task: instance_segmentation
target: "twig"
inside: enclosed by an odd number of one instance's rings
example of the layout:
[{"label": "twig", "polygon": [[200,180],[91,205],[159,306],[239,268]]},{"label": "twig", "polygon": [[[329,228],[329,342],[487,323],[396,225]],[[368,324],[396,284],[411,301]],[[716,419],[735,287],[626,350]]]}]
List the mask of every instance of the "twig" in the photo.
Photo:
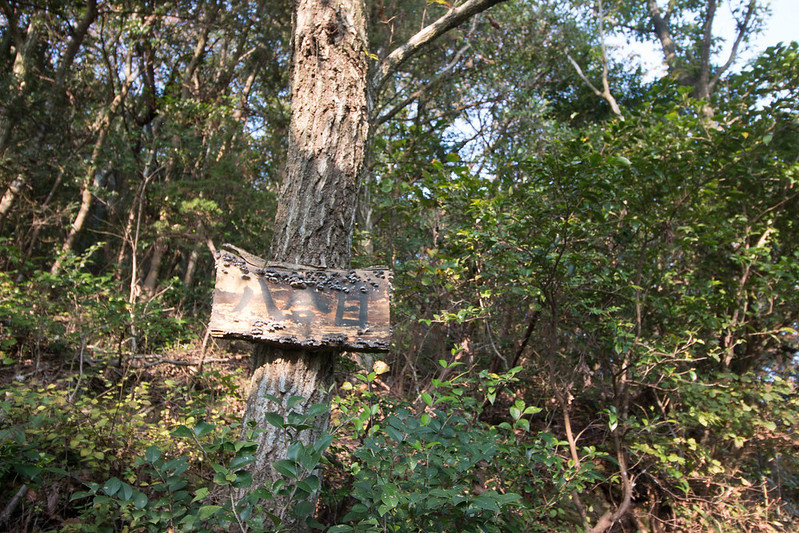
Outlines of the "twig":
[{"label": "twig", "polygon": [[0,514],[0,524],[8,524],[10,517],[14,512],[22,499],[28,492],[28,484],[23,484],[11,500],[6,506]]},{"label": "twig", "polygon": [[412,94],[391,108],[375,120],[375,124],[379,125],[383,124],[392,118],[398,113],[408,106],[410,103],[419,98],[439,84],[456,66],[462,56],[471,45],[468,43],[456,52],[453,60],[444,67],[429,83],[413,92]]},{"label": "twig", "polygon": [[373,87],[379,89],[390,75],[402,64],[426,46],[451,29],[455,28],[465,20],[505,0],[468,0],[463,4],[449,10],[446,14],[411,37],[407,42],[396,49],[383,59],[377,67],[373,80]]},{"label": "twig", "polygon": [[[158,360],[147,363],[136,368],[147,368],[158,365],[163,364],[170,364],[178,366],[198,366],[204,363],[203,362],[185,361],[177,360],[173,359],[159,358]],[[225,362],[230,360],[228,359],[218,359],[206,359],[204,362]]]},{"label": "twig", "polygon": [[84,374],[83,370],[84,356],[86,344],[85,336],[81,335],[81,344],[79,358],[79,373],[75,388],[68,399],[69,403],[73,402],[74,398],[78,391]]},{"label": "twig", "polygon": [[203,340],[200,360],[198,366],[197,373],[201,372],[203,368],[204,363],[206,359],[207,347],[208,339],[209,341],[211,331],[209,327],[206,328],[206,333]]}]

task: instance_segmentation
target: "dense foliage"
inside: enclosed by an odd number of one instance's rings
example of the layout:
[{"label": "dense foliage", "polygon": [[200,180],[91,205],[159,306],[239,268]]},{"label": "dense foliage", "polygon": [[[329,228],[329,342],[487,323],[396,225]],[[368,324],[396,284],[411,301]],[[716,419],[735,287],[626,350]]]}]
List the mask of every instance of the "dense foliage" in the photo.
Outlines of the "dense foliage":
[{"label": "dense foliage", "polygon": [[[775,46],[736,72],[702,59],[714,40],[704,33],[716,2],[673,2],[661,21],[676,43],[673,57],[663,44],[670,75],[650,83],[605,45],[607,34],[665,42],[647,26],[656,14],[627,4],[509,2],[465,24],[411,61],[376,95],[369,175],[363,187],[354,252],[356,263],[393,265],[393,349],[382,357],[342,354],[331,406],[315,405],[307,415],[269,416],[265,422],[279,429],[290,457],[272,466],[284,479],[250,491],[255,427],[240,427],[249,356],[245,345],[216,343],[206,336],[215,248],[227,241],[257,253],[267,249],[285,148],[290,15],[285,2],[0,2],[0,359],[0,528],[24,531],[276,531],[289,513],[327,531],[780,531],[799,521],[799,112],[799,44]],[[380,58],[446,9],[446,2],[385,2],[369,3],[373,53]],[[760,4],[730,2],[745,42],[760,22]],[[330,412],[332,425],[314,444],[300,444],[295,435]],[[316,509],[305,497],[322,491]]]}]

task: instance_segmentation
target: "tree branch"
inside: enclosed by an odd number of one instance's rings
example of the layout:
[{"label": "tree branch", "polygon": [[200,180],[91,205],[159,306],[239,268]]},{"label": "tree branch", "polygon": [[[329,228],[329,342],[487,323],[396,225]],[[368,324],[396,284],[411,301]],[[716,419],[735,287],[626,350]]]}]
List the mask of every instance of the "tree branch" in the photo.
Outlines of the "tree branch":
[{"label": "tree branch", "polygon": [[597,88],[593,84],[585,75],[578,63],[573,59],[570,53],[566,52],[566,56],[569,61],[573,66],[577,74],[596,95],[602,97],[602,92]]},{"label": "tree branch", "polygon": [[604,24],[604,12],[602,0],[598,0],[598,23],[601,45],[602,63],[603,69],[602,74],[603,96],[610,105],[614,113],[623,121],[624,119],[617,102],[610,90],[609,81],[609,65],[605,35]]},{"label": "tree branch", "polygon": [[28,491],[28,484],[23,484],[11,499],[0,514],[0,524],[4,525],[9,524],[10,518]]},{"label": "tree branch", "polygon": [[522,341],[515,353],[510,369],[518,365],[525,348],[528,343],[541,315],[541,311],[537,310],[532,313],[532,314],[526,331]]},{"label": "tree branch", "polygon": [[469,18],[493,6],[507,0],[468,0],[464,3],[451,9],[443,16],[420,31],[388,55],[379,63],[372,80],[372,87],[378,90],[390,75],[394,73],[398,67],[426,46],[451,29],[456,27]]},{"label": "tree branch", "polygon": [[441,81],[447,77],[457,64],[462,56],[470,46],[468,43],[463,47],[457,51],[453,60],[444,67],[429,83],[415,91],[405,99],[395,105],[375,120],[375,125],[380,125],[386,122],[392,118],[409,104],[437,86]]},{"label": "tree branch", "polygon": [[97,0],[89,0],[86,6],[86,10],[83,17],[79,23],[75,28],[72,36],[58,65],[55,77],[55,86],[61,91],[65,83],[66,75],[81,45],[87,34],[89,28],[96,19],[98,15]]},{"label": "tree branch", "polygon": [[647,0],[647,7],[653,27],[653,30],[661,45],[661,48],[670,74],[677,77],[682,84],[688,75],[680,67],[676,52],[677,50],[676,44],[671,36],[668,20],[671,13],[671,3],[668,11],[664,18],[657,4],[656,0]]},{"label": "tree branch", "polygon": [[714,20],[717,5],[715,0],[708,0],[707,7],[703,29],[699,75],[694,88],[695,94],[700,98],[707,98],[709,95],[710,63],[710,59],[712,43],[712,25]]},{"label": "tree branch", "polygon": [[571,56],[567,51],[566,53],[566,57],[573,66],[579,76],[597,96],[607,101],[615,115],[622,121],[624,121],[624,117],[619,107],[617,102],[610,91],[607,76],[607,68],[606,63],[603,70],[603,90],[599,90],[586,76],[579,65]]},{"label": "tree branch", "polygon": [[756,0],[750,0],[748,8],[743,22],[739,26],[738,34],[734,43],[727,61],[717,71],[709,83],[709,91],[711,92],[720,78],[729,68],[733,63],[737,57],[738,49],[746,34],[756,7]]},{"label": "tree branch", "polygon": [[626,514],[632,503],[632,499],[634,483],[630,476],[625,455],[622,449],[618,433],[618,427],[613,432],[614,443],[617,453],[617,458],[620,470],[619,472],[622,486],[622,500],[613,512],[609,511],[605,512],[600,518],[595,526],[588,529],[589,533],[603,533]]}]

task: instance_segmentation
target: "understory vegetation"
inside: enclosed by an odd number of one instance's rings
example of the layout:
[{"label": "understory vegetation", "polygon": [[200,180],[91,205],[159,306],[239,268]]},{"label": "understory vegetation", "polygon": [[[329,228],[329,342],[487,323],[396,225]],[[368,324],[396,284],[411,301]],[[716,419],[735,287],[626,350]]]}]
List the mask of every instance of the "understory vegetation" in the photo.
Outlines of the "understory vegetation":
[{"label": "understory vegetation", "polygon": [[[394,275],[391,350],[382,354],[340,354],[330,405],[318,404],[304,414],[268,415],[262,424],[278,428],[289,457],[272,465],[282,479],[255,488],[249,471],[261,427],[240,424],[249,386],[251,345],[208,336],[216,251],[226,241],[261,255],[267,249],[286,147],[289,8],[284,2],[54,2],[48,7],[0,2],[0,253],[0,528],[15,531],[279,531],[288,513],[325,532],[789,531],[799,519],[799,44],[776,45],[734,71],[698,62],[710,2],[675,2],[671,31],[684,53],[663,78],[645,82],[640,67],[606,54],[605,31],[645,41],[653,12],[620,4],[508,2],[485,13],[408,63],[375,102],[369,174],[362,187],[353,254],[353,266],[390,265]],[[381,58],[446,2],[370,2],[370,47]],[[751,33],[764,13],[746,3],[727,3]],[[303,445],[297,434],[329,416],[330,424],[318,440]]]}]

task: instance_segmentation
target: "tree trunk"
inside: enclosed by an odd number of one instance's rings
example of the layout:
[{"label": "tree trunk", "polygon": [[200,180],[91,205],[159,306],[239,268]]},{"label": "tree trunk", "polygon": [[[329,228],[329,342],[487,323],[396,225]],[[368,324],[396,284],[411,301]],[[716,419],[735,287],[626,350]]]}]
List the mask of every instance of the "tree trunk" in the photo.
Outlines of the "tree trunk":
[{"label": "tree trunk", "polygon": [[[273,261],[333,268],[348,268],[359,181],[362,172],[368,131],[369,106],[367,96],[367,48],[364,0],[333,0],[323,3],[312,0],[296,0],[293,18],[293,66],[291,82],[291,118],[286,182],[281,191],[270,255]],[[332,382],[336,352],[330,350],[310,352],[258,345],[254,357],[251,390],[245,413],[245,423],[251,420],[264,429],[258,438],[260,446],[252,471],[256,487],[280,477],[271,467],[273,462],[286,458],[287,444],[281,441],[281,431],[265,423],[265,413],[272,411],[287,415],[286,402],[293,396],[301,396],[307,399],[292,407],[292,411],[303,413],[313,404],[329,402],[328,388]],[[307,525],[292,521],[288,507],[295,502],[278,502],[272,508],[292,531],[304,531]],[[327,425],[326,417],[315,429],[302,432],[300,439],[306,443],[314,441]],[[281,406],[267,400],[267,394],[280,398]]]},{"label": "tree trunk", "polygon": [[[30,75],[32,56],[39,38],[40,25],[44,24],[44,12],[37,11],[31,19],[23,42],[19,29],[15,27],[16,21],[12,24],[11,32],[17,47],[12,73],[15,86],[11,89],[13,96],[7,101],[0,112],[0,157],[4,156],[16,121],[8,117],[8,109],[17,103],[26,91],[27,79]],[[72,34],[58,63],[53,89],[47,96],[45,107],[49,113],[54,113],[54,105],[63,95],[67,75],[92,23],[97,19],[98,13],[96,0],[88,0],[84,14],[80,21],[72,30]],[[19,194],[27,184],[27,176],[21,173],[13,180],[0,201],[0,227],[7,216]],[[32,144],[38,146],[46,133],[46,128],[40,128]],[[6,11],[7,19],[10,13]]]},{"label": "tree trunk", "polygon": [[86,175],[84,181],[81,196],[81,204],[63,244],[61,248],[61,253],[54,262],[51,268],[51,273],[55,275],[60,271],[62,258],[72,250],[77,236],[83,229],[94,199],[93,187],[99,170],[100,160],[109,133],[117,113],[120,109],[128,93],[133,82],[132,67],[132,59],[133,49],[131,48],[127,54],[125,62],[125,79],[118,93],[110,103],[108,108],[102,111],[100,117],[94,126],[97,136]]},{"label": "tree trunk", "polygon": [[366,81],[367,77],[367,47],[363,0],[338,0],[322,5],[306,0],[298,0],[295,7],[293,41],[294,59],[291,83],[292,95],[287,177],[281,191],[271,251],[272,260],[323,267],[348,268],[359,180],[363,167],[369,116]]},{"label": "tree trunk", "polygon": [[[258,344],[253,355],[253,372],[249,397],[244,416],[245,427],[250,420],[263,430],[256,438],[259,445],[251,471],[253,478],[252,488],[271,485],[275,480],[283,478],[271,467],[276,461],[287,459],[287,452],[292,440],[298,440],[307,445],[316,441],[329,425],[329,414],[317,418],[315,428],[302,431],[297,435],[291,435],[264,422],[266,413],[275,412],[285,419],[290,412],[305,414],[314,404],[330,404],[329,391],[333,382],[336,352],[331,350],[313,351],[289,350],[264,344]],[[296,519],[291,513],[296,502],[289,498],[277,497],[269,503],[270,511],[280,518],[282,524],[288,531],[301,532],[308,531],[309,527],[304,521]],[[288,409],[287,402],[293,397],[301,397],[305,399]],[[280,405],[270,400],[270,396],[281,400]],[[314,507],[318,493],[311,496]]]},{"label": "tree trunk", "polygon": [[11,21],[12,27],[9,31],[14,38],[15,50],[9,87],[9,96],[0,109],[0,157],[4,154],[12,130],[15,124],[15,116],[10,109],[20,104],[20,100],[25,94],[32,69],[33,55],[37,47],[41,26],[43,22],[43,14],[37,11],[31,17],[24,35],[20,29],[15,27],[15,21]]},{"label": "tree trunk", "polygon": [[[672,36],[669,18],[671,7],[668,8],[665,15],[661,12],[656,0],[645,0],[652,25],[652,30],[659,43],[670,74],[681,85],[691,87],[693,97],[707,100],[713,92],[718,80],[736,60],[740,44],[752,33],[752,24],[759,6],[757,0],[750,0],[742,20],[738,20],[737,35],[726,62],[722,65],[714,68],[711,63],[714,40],[712,29],[717,9],[717,0],[704,0],[704,7],[701,13],[702,31],[695,39],[694,45],[699,54],[693,60],[683,52],[684,58],[677,55],[680,51]],[[712,117],[713,111],[707,103],[704,110],[708,119]]]},{"label": "tree trunk", "polygon": [[158,285],[159,273],[163,261],[163,257],[168,247],[164,239],[160,238],[157,238],[153,246],[153,254],[150,263],[149,269],[142,286],[143,292],[150,298],[154,297]]},{"label": "tree trunk", "polygon": [[[280,194],[270,254],[271,261],[325,268],[348,268],[359,186],[363,174],[371,108],[368,84],[368,49],[365,14],[365,0],[294,0],[292,44],[291,111],[286,177]],[[281,477],[270,465],[287,457],[288,444],[281,440],[282,431],[265,423],[265,415],[271,411],[284,416],[290,411],[303,414],[314,404],[329,402],[329,387],[332,382],[336,350],[325,350],[312,352],[259,345],[254,352],[251,388],[244,419],[245,424],[251,421],[264,431],[258,436],[259,450],[251,470],[256,488]],[[385,58],[376,68],[372,83],[375,90],[401,65],[421,49],[468,18],[503,0],[468,0],[425,28]],[[308,525],[291,517],[289,506],[297,502],[277,500],[270,508],[284,520],[283,526],[292,531],[305,531]],[[315,440],[326,428],[329,419],[323,417],[312,430],[303,431],[298,438],[306,444]],[[286,404],[293,395],[307,399],[289,409]],[[280,402],[269,401],[268,394]]]},{"label": "tree trunk", "polygon": [[187,260],[187,264],[185,270],[183,278],[183,284],[186,289],[190,289],[193,283],[193,280],[196,269],[197,263],[199,259],[199,252],[196,246],[191,251]]},{"label": "tree trunk", "polygon": [[[11,137],[11,133],[16,121],[11,110],[12,106],[20,105],[20,100],[25,93],[31,70],[32,55],[36,47],[40,26],[42,22],[42,15],[38,12],[31,17],[24,41],[18,28],[11,33],[15,34],[15,56],[13,64],[10,88],[10,96],[0,109],[0,158],[3,157]],[[0,201],[0,226],[2,226],[17,198],[27,184],[26,177],[19,174],[8,186]]]},{"label": "tree trunk", "polygon": [[26,183],[22,176],[17,176],[8,187],[0,200],[0,227],[1,227],[12,207],[16,198],[22,191]]}]

